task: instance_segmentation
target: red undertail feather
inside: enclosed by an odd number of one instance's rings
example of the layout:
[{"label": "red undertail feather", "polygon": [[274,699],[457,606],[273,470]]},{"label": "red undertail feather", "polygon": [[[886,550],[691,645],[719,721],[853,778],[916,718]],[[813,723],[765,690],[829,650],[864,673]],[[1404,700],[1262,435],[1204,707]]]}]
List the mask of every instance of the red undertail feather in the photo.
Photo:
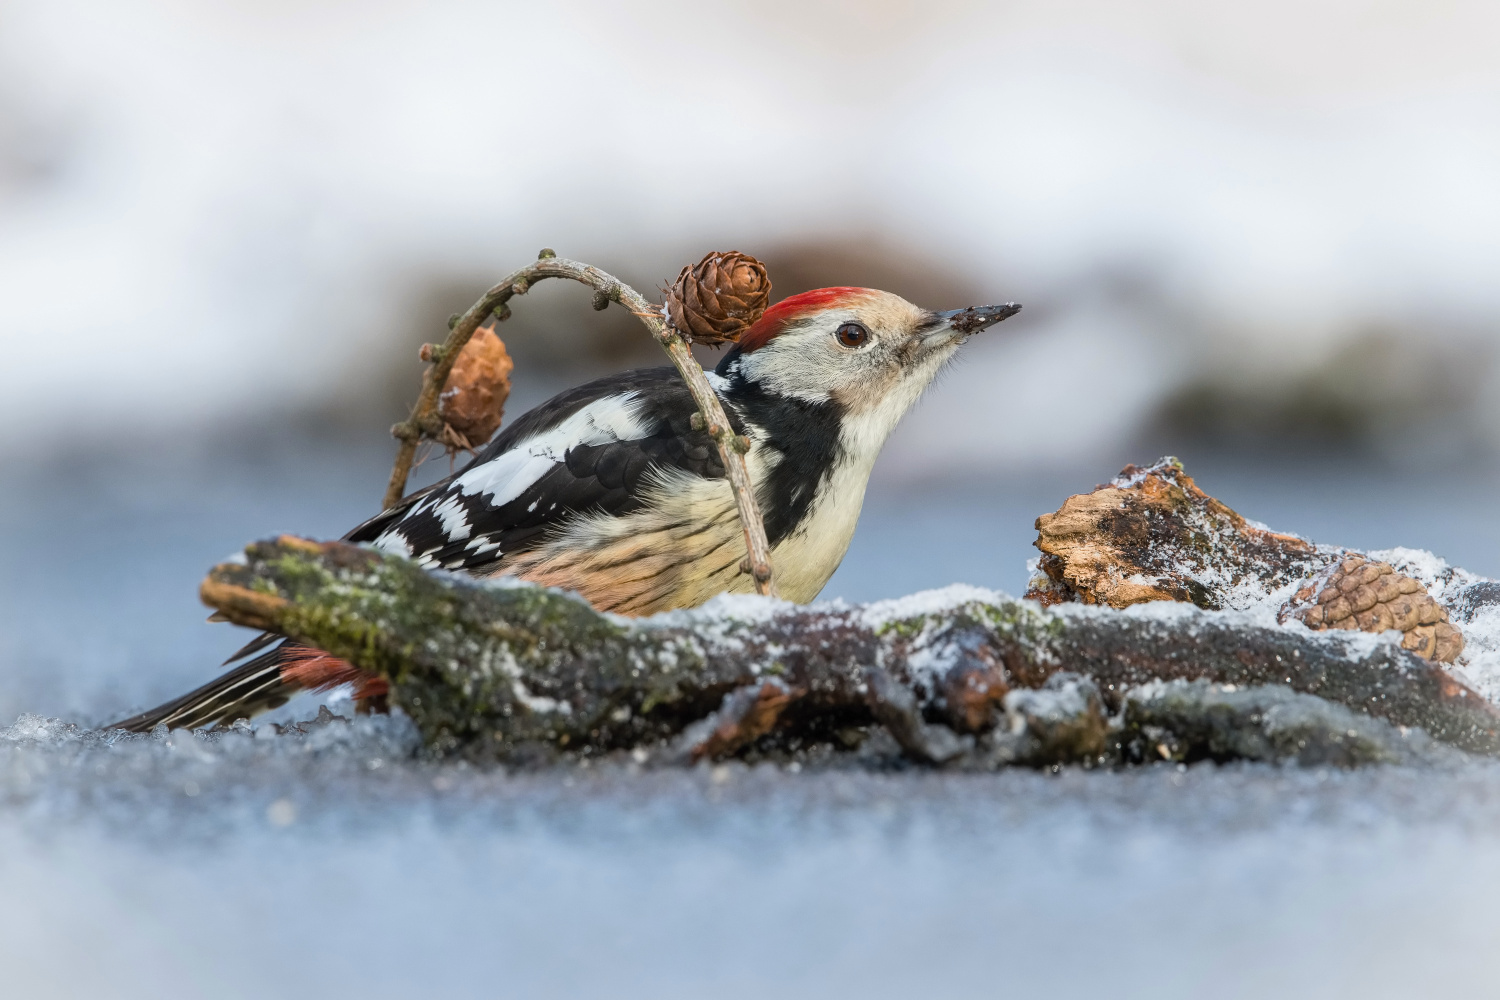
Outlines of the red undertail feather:
[{"label": "red undertail feather", "polygon": [[343,660],[319,650],[299,646],[286,648],[281,670],[281,677],[284,682],[313,692],[323,692],[344,684],[354,684],[354,698],[359,701],[382,697],[388,694],[389,686],[385,679],[368,673]]},{"label": "red undertail feather", "polygon": [[762,347],[781,332],[789,323],[808,314],[869,296],[874,290],[859,287],[839,286],[811,290],[791,296],[773,305],[739,338],[738,345],[743,352],[750,353]]}]

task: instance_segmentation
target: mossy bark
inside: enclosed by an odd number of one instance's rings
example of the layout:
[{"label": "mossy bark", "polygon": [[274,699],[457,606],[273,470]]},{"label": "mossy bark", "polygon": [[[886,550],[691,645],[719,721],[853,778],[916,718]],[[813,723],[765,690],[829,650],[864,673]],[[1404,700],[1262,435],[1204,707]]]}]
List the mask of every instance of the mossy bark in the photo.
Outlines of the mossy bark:
[{"label": "mossy bark", "polygon": [[389,678],[393,700],[411,716],[435,751],[515,761],[643,748],[672,760],[732,754],[756,739],[824,734],[880,722],[913,758],[936,763],[981,760],[1012,688],[1039,688],[1061,670],[1091,678],[1109,710],[1118,712],[1133,686],[1156,680],[1199,679],[1234,685],[1283,685],[1431,735],[1470,751],[1500,751],[1500,718],[1490,704],[1436,665],[1370,636],[1245,625],[1242,619],[1185,608],[1170,616],[1150,617],[1098,608],[1049,608],[1001,597],[952,602],[924,612],[736,603],[743,612],[689,612],[636,621],[600,614],[575,597],[526,585],[483,585],[357,546],[282,538],[250,545],[245,562],[218,565],[203,584],[203,600],[237,623],[278,631]]}]

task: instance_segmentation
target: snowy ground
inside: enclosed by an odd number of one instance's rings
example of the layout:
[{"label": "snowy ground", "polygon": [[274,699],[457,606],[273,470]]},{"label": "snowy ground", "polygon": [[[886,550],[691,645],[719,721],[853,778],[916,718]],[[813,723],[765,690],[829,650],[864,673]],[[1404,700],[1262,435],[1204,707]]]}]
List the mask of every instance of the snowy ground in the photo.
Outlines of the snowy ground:
[{"label": "snowy ground", "polygon": [[399,760],[393,723],[328,726],[307,737],[141,740],[110,747],[0,741],[0,884],[0,958],[9,981],[42,996],[298,995],[615,996],[1153,996],[1436,996],[1491,988],[1500,936],[1491,911],[1500,880],[1500,768],[1487,764],[1438,773],[1389,769],[1356,773],[1241,767],[1158,767],[1126,774],[1017,772],[988,776],[788,772],[731,765],[691,772],[578,771],[537,775],[484,774]]},{"label": "snowy ground", "polygon": [[[1487,991],[1500,973],[1500,932],[1489,911],[1500,892],[1500,766],[1481,761],[1448,770],[1381,769],[1355,773],[1245,766],[959,776],[725,768],[653,773],[613,767],[531,774],[487,773],[408,759],[412,736],[399,717],[278,736],[269,728],[228,736],[102,741],[26,717],[0,733],[0,951],[9,993],[60,996],[323,994],[642,997],[791,995],[1405,996]],[[284,530],[331,537],[362,517],[382,477],[386,452],[269,438],[260,450],[118,459],[65,467],[15,465],[0,517],[0,723],[26,712],[94,724],[205,680],[243,633],[204,623],[193,591],[205,568],[249,539]],[[1363,467],[1185,457],[1202,485],[1252,517],[1323,540],[1370,547],[1421,545],[1477,572],[1500,576],[1500,534],[1489,514],[1496,476],[1484,470],[1432,479]],[[858,538],[828,594],[863,601],[959,580],[1016,591],[1023,584],[1033,516],[1116,471],[1090,468],[1031,473],[920,490],[876,482]],[[318,706],[304,700],[283,711],[307,718]]]}]

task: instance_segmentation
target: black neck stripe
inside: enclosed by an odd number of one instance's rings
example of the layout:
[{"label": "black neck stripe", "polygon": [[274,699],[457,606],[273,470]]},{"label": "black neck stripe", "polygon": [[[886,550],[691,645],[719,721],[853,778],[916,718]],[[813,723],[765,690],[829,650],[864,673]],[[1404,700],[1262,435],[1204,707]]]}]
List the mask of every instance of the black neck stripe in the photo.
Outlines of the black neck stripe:
[{"label": "black neck stripe", "polygon": [[738,365],[740,351],[736,346],[722,359],[715,372],[730,382],[725,393],[747,422],[755,424],[765,437],[764,443],[780,453],[781,459],[756,489],[770,545],[775,545],[795,531],[809,513],[818,492],[842,454],[841,431],[842,408],[834,401],[810,402],[777,394],[746,378]]}]

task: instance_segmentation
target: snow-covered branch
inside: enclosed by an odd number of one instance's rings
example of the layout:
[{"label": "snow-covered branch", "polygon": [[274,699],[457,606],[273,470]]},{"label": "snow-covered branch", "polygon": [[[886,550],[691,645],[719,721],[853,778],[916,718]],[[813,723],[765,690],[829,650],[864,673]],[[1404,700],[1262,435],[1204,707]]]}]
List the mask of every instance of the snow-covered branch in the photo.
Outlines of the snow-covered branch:
[{"label": "snow-covered branch", "polygon": [[[635,620],[600,614],[575,597],[529,585],[473,582],[343,542],[318,543],[286,536],[249,546],[245,560],[216,566],[201,588],[204,601],[235,622],[288,635],[389,678],[393,701],[411,716],[433,750],[515,762],[626,751],[660,760],[694,760],[817,742],[849,747],[890,739],[909,760],[954,766],[1248,755],[1251,744],[1294,757],[1320,747],[1334,760],[1399,759],[1412,745],[1397,727],[1418,727],[1450,745],[1481,753],[1500,752],[1500,713],[1441,665],[1403,650],[1394,637],[1268,624],[1250,616],[1164,602],[1126,610],[1066,605],[1050,608],[974,588],[956,588],[863,607],[795,606],[761,597],[721,597],[700,609]],[[1238,718],[1234,738],[1212,734]]]}]

